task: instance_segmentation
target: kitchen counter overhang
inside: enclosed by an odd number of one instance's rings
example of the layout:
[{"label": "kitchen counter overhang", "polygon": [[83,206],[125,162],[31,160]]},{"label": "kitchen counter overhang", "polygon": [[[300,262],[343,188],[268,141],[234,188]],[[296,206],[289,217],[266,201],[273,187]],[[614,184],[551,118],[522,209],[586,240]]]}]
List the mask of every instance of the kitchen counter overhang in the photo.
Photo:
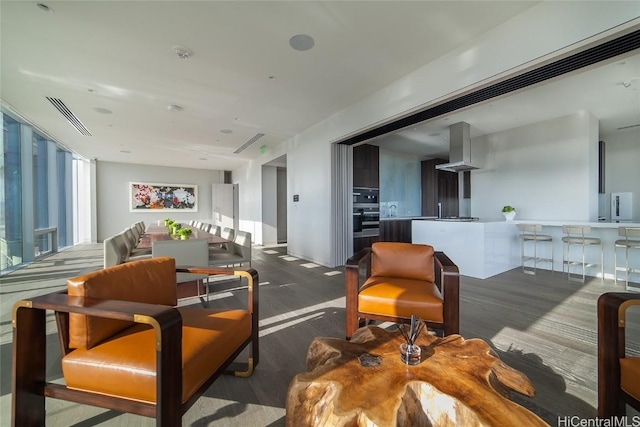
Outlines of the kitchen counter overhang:
[{"label": "kitchen counter overhang", "polygon": [[[639,222],[604,222],[544,220],[536,221],[530,220],[500,221],[481,220],[470,222],[459,222],[412,220],[412,242],[432,245],[437,250],[444,251],[458,267],[461,275],[484,279],[520,266],[520,248],[518,223],[534,223],[543,225],[543,234],[551,235],[553,239],[554,271],[563,271],[562,259],[563,247],[563,225],[588,225],[592,227],[592,236],[601,239],[604,256],[604,266],[605,278],[613,279],[614,270],[614,255],[615,241],[620,238],[618,234],[618,227],[640,227]],[[630,251],[630,265],[640,265],[640,255],[635,251]],[[540,248],[539,257],[551,257],[551,247]],[[588,270],[588,275],[598,275],[600,267]],[[550,264],[545,264],[538,268],[550,269]],[[586,256],[598,258],[599,254],[593,253]]]}]

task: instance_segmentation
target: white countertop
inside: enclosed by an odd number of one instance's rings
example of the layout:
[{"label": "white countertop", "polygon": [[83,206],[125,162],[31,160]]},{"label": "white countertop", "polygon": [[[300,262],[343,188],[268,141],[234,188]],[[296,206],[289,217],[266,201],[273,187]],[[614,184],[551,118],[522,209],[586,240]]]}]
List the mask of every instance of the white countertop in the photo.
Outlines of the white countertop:
[{"label": "white countertop", "polygon": [[395,220],[432,220],[438,217],[430,216],[394,216],[392,217],[379,217],[380,221]]},{"label": "white countertop", "polygon": [[561,227],[564,225],[583,225],[590,226],[593,228],[614,228],[616,229],[620,227],[640,227],[640,223],[636,222],[621,222],[599,221],[594,222],[586,221],[579,221],[569,220],[565,221],[551,220],[515,220],[511,222],[516,224],[521,223],[530,224],[535,223],[544,226],[556,227],[555,226]]},{"label": "white countertop", "polygon": [[616,229],[620,227],[640,227],[640,222],[621,222],[599,221],[592,222],[588,221],[562,220],[518,220],[518,219],[511,221],[499,220],[489,220],[481,219],[477,221],[436,221],[437,217],[408,217],[404,218],[400,217],[392,217],[391,219],[402,219],[425,220],[437,222],[441,222],[463,224],[489,224],[500,223],[517,225],[521,223],[528,224],[541,224],[542,226],[555,227],[561,227],[564,225],[585,225],[590,226],[593,228],[605,228]]}]

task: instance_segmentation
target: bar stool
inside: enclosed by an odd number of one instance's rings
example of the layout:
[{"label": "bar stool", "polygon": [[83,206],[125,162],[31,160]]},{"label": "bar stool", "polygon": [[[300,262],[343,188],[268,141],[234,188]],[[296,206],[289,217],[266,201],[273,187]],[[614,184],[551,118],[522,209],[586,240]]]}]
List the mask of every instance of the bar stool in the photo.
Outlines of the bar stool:
[{"label": "bar stool", "polygon": [[[542,224],[518,224],[521,233],[519,237],[521,241],[521,265],[523,273],[532,275],[536,275],[537,263],[540,262],[551,262],[551,269],[553,272],[553,240],[551,235],[540,234],[542,228]],[[547,242],[551,243],[551,258],[537,257],[537,248],[538,242]],[[533,242],[533,256],[525,256],[525,242]],[[524,264],[529,261],[533,261],[533,267],[528,267]]]},{"label": "bar stool", "polygon": [[[586,274],[587,267],[601,266],[601,280],[604,281],[603,254],[601,239],[592,237],[587,237],[591,232],[591,226],[575,226],[564,225],[563,230],[565,237],[561,238],[564,244],[563,251],[563,274],[564,272],[564,266],[567,265],[568,280],[584,283]],[[587,263],[585,259],[585,250],[587,246],[593,246],[600,245],[601,259],[600,264],[591,263]],[[573,261],[570,259],[571,245],[581,245],[582,257],[582,261]],[[574,277],[571,276],[571,265],[582,265],[582,278]]]},{"label": "bar stool", "polygon": [[[626,290],[629,290],[629,273],[640,273],[640,268],[629,268],[629,249],[640,249],[640,240],[632,239],[628,237],[640,237],[640,227],[618,227],[619,235],[625,239],[616,240],[614,250],[614,283],[617,284],[617,271],[625,271],[625,286]],[[618,266],[617,259],[617,248],[625,248],[625,262],[624,266]]]}]

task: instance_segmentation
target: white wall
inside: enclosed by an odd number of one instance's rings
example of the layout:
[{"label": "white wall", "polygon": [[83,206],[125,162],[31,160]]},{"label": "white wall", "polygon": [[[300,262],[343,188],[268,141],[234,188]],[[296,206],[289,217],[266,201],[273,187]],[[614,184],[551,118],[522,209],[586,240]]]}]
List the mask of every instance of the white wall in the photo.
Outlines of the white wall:
[{"label": "white wall", "polygon": [[[210,220],[212,216],[211,193],[211,183],[223,183],[222,171],[212,170],[177,168],[140,165],[97,161],[96,166],[97,223],[97,238],[99,242],[110,236],[120,232],[132,224],[141,220],[148,224],[166,218],[169,214],[174,219],[185,222],[192,219],[205,220]],[[180,213],[179,211],[129,212],[129,182],[140,182],[178,184],[198,184],[198,211]]]},{"label": "white wall", "polygon": [[262,219],[263,243],[277,243],[277,171],[276,167],[262,165]]},{"label": "white wall", "polygon": [[516,208],[517,219],[597,221],[597,181],[594,187],[590,177],[597,174],[597,162],[594,171],[591,159],[592,150],[597,151],[598,137],[592,133],[592,123],[598,121],[590,113],[578,113],[573,115],[516,128],[472,139],[476,160],[483,168],[471,172],[471,215],[486,219],[503,219],[501,210],[504,205],[510,205]]},{"label": "white wall", "polygon": [[610,220],[610,197],[612,192],[632,192],[633,204],[632,210],[634,222],[640,222],[640,127],[636,127],[623,130],[607,135],[602,136],[601,140],[605,141],[605,206],[607,207],[604,211],[606,219]]},{"label": "white wall", "polygon": [[[621,1],[543,2],[467,44],[447,54],[308,129],[275,149],[276,153],[269,154],[234,172],[234,179],[241,183],[240,217],[250,225],[261,221],[261,165],[283,154],[287,154],[288,190],[288,249],[291,254],[325,265],[330,265],[331,255],[331,158],[329,144],[356,133],[435,102],[457,91],[467,90],[510,70],[513,71],[524,64],[540,63],[550,53],[560,54],[562,49],[585,40],[593,36],[604,37],[607,30],[638,17],[637,3]],[[300,202],[292,202],[293,194],[300,194]],[[262,237],[255,234],[258,243]]]},{"label": "white wall", "polygon": [[[289,197],[287,212],[288,221],[287,226],[288,233],[287,240],[288,251],[291,255],[303,258],[324,265],[330,265],[330,255],[331,235],[330,230],[331,212],[331,146],[327,142],[327,134],[332,133],[323,126],[316,126],[306,131],[294,139],[303,143],[297,143],[295,149],[287,153],[287,186]],[[293,202],[293,194],[299,196],[299,202]]]}]

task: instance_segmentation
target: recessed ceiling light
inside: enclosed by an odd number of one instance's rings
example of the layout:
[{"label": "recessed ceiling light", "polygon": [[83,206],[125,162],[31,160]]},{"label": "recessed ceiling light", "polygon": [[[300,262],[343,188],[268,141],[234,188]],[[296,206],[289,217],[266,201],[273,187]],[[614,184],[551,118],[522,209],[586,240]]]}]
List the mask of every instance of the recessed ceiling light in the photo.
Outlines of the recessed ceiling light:
[{"label": "recessed ceiling light", "polygon": [[43,3],[37,3],[36,6],[41,10],[48,13],[54,13],[54,10],[45,4]]},{"label": "recessed ceiling light", "polygon": [[173,50],[179,59],[185,60],[189,59],[189,57],[193,55],[193,52],[189,49],[185,47],[177,46],[173,46]]},{"label": "recessed ceiling light", "polygon": [[295,50],[300,51],[305,51],[310,49],[314,47],[315,41],[311,36],[304,34],[298,34],[291,37],[289,41],[290,46]]},{"label": "recessed ceiling light", "polygon": [[183,111],[183,107],[182,107],[178,105],[172,104],[167,107],[168,111],[173,112],[179,112]]},{"label": "recessed ceiling light", "polygon": [[429,133],[428,136],[433,137],[439,136],[440,134],[440,132],[431,132],[433,133]]},{"label": "recessed ceiling light", "polygon": [[94,108],[94,111],[98,113],[105,114],[110,114],[114,113],[110,110],[109,110],[105,108],[98,107]]},{"label": "recessed ceiling light", "polygon": [[220,130],[221,133],[230,134],[233,132],[231,129],[224,129]]},{"label": "recessed ceiling light", "polygon": [[121,153],[130,154],[131,152],[132,151],[126,150],[120,150]]}]

